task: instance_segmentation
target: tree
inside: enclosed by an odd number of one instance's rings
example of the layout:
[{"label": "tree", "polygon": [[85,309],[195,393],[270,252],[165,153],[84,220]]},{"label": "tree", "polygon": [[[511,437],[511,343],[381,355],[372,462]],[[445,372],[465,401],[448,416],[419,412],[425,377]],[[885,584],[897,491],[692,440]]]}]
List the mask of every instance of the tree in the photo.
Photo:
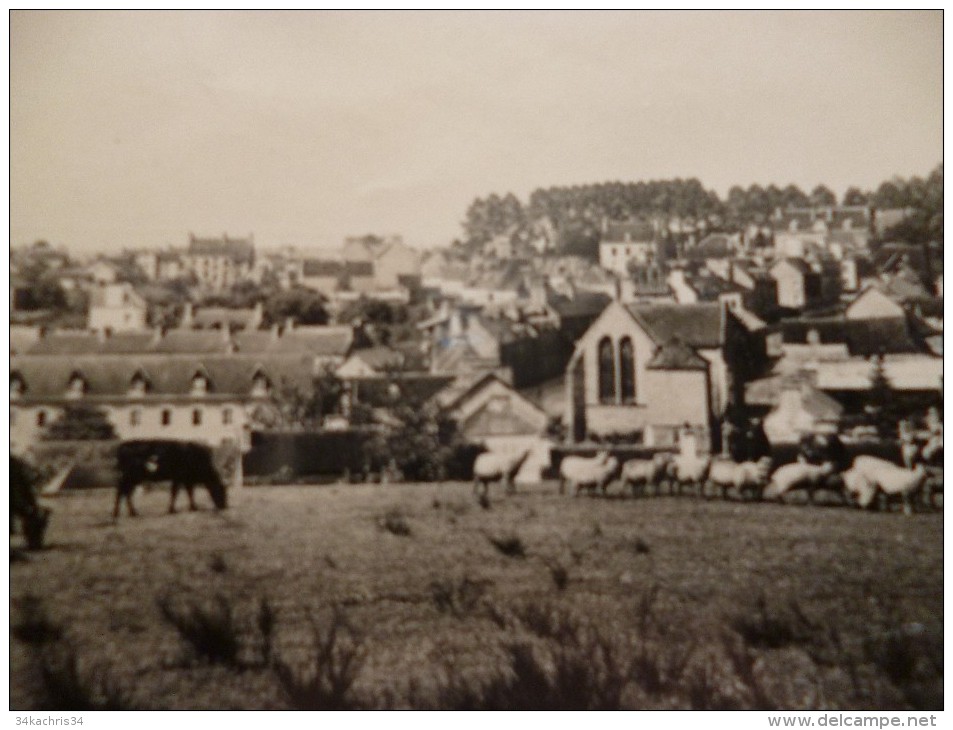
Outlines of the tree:
[{"label": "tree", "polygon": [[320,430],[325,417],[339,412],[344,392],[344,383],[337,376],[331,366],[326,366],[322,373],[313,379],[309,387],[305,387],[284,378],[270,390],[268,402],[257,407],[252,415],[252,420],[256,426],[263,429],[280,430]]},{"label": "tree", "polygon": [[869,194],[862,191],[859,188],[851,186],[845,193],[843,199],[843,206],[863,206],[868,204]]},{"label": "tree", "polygon": [[837,199],[835,194],[827,187],[823,185],[817,185],[811,193],[810,200],[811,204],[816,207],[834,206],[837,205]]},{"label": "tree", "polygon": [[110,440],[116,438],[116,433],[104,411],[87,405],[72,405],[65,408],[42,436],[43,440]]},{"label": "tree", "polygon": [[265,326],[281,323],[290,318],[303,325],[327,325],[329,317],[325,305],[325,298],[318,293],[303,287],[299,287],[290,290],[278,293],[267,300],[264,304],[263,318]]}]

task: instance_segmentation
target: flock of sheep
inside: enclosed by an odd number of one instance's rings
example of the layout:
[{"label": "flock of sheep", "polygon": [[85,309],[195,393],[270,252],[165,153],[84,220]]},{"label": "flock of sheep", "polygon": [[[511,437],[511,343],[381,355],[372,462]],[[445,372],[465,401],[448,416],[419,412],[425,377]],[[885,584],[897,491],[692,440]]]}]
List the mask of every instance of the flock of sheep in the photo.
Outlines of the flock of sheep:
[{"label": "flock of sheep", "polygon": [[[812,503],[816,491],[827,490],[838,493],[845,503],[852,503],[862,508],[877,507],[887,508],[892,500],[902,501],[904,514],[910,514],[917,499],[932,507],[933,493],[942,489],[942,479],[933,479],[935,473],[921,463],[910,469],[875,456],[857,456],[849,468],[840,471],[833,459],[811,463],[803,458],[773,470],[770,457],[737,463],[728,459],[703,455],[659,453],[648,459],[633,459],[621,463],[606,450],[593,457],[567,456],[560,463],[560,493],[564,494],[569,487],[577,495],[584,491],[606,495],[613,482],[620,481],[623,493],[630,489],[633,496],[645,496],[652,492],[660,495],[665,489],[670,494],[692,493],[709,498],[718,495],[725,499],[732,492],[741,498],[750,500],[773,499],[780,501],[789,493],[804,491]],[[475,490],[485,498],[490,483],[501,480],[512,493],[515,475],[524,458],[524,454],[510,455],[486,452],[478,457],[474,466]]]}]

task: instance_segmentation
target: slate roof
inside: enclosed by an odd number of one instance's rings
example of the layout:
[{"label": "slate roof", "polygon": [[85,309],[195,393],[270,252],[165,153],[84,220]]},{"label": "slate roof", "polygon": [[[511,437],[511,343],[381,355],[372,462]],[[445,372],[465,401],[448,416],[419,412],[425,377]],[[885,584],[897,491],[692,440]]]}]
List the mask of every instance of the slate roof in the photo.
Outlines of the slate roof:
[{"label": "slate roof", "polygon": [[676,339],[662,345],[656,352],[647,365],[648,369],[681,370],[697,370],[704,371],[708,369],[708,363],[690,347]]},{"label": "slate roof", "polygon": [[630,304],[625,307],[643,327],[656,344],[663,345],[676,338],[691,348],[718,348],[721,343],[721,306],[717,303],[703,303],[699,304]]},{"label": "slate roof", "polygon": [[87,383],[85,398],[107,398],[126,397],[135,376],[140,373],[149,384],[147,397],[189,396],[193,377],[198,371],[207,374],[209,381],[209,393],[213,396],[248,396],[256,373],[263,372],[272,383],[287,380],[306,387],[312,379],[312,360],[306,355],[280,357],[203,356],[172,356],[152,355],[109,357],[94,355],[67,359],[25,356],[11,358],[11,377],[18,377],[26,384],[23,399],[57,399],[63,397],[74,374],[80,375]]},{"label": "slate roof", "polygon": [[[837,420],[843,413],[844,407],[836,400],[817,388],[806,383],[801,383],[799,387],[801,391],[801,402],[804,409],[818,420]],[[774,407],[779,403],[781,392],[791,380],[785,376],[773,376],[749,382],[746,387],[745,394],[745,402],[751,405],[769,406]]]},{"label": "slate roof", "polygon": [[197,354],[206,353],[228,353],[232,348],[231,338],[226,338],[223,332],[217,331],[199,331],[183,329],[174,329],[166,332],[164,336],[157,342],[153,349],[156,353],[193,353]]},{"label": "slate roof", "polygon": [[552,294],[549,299],[549,304],[559,317],[564,319],[577,317],[598,316],[609,304],[613,300],[609,295],[600,292],[584,291],[578,291],[573,299],[557,294]]},{"label": "slate roof", "polygon": [[192,317],[192,326],[196,328],[211,328],[223,325],[246,328],[260,315],[260,311],[253,308],[246,308],[242,309],[223,307],[204,307],[195,311]]},{"label": "slate roof", "polygon": [[303,263],[303,277],[339,277],[344,271],[344,265],[342,261],[322,259],[306,259]]},{"label": "slate roof", "polygon": [[374,274],[374,264],[370,261],[345,261],[345,271],[349,276],[358,277],[372,277]]},{"label": "slate roof", "polygon": [[378,346],[355,350],[350,356],[359,358],[372,369],[379,372],[383,371],[389,367],[401,367],[404,360],[403,354],[387,346]]},{"label": "slate roof", "polygon": [[9,330],[10,346],[10,355],[26,353],[38,340],[39,336],[39,328],[29,326],[11,325]]},{"label": "slate roof", "polygon": [[646,220],[637,220],[633,221],[607,221],[605,233],[601,236],[601,242],[606,243],[645,242],[653,241],[656,235],[655,228],[651,222]]},{"label": "slate roof", "polygon": [[116,333],[104,338],[87,331],[55,330],[31,343],[20,337],[18,353],[37,356],[147,354],[183,355],[192,354],[226,354],[234,350],[239,353],[252,353],[299,354],[315,357],[344,357],[350,350],[354,337],[352,328],[344,326],[297,326],[280,334],[269,330],[248,330],[234,333],[227,337],[225,331],[209,330],[172,329],[162,335],[156,330]]},{"label": "slate roof", "polygon": [[221,238],[197,238],[191,235],[188,250],[188,255],[207,256],[218,256],[230,258],[237,262],[250,263],[254,261],[254,245],[250,239],[230,238],[226,235]]},{"label": "slate roof", "polygon": [[851,355],[866,357],[881,353],[908,353],[923,352],[925,348],[907,317],[864,319],[848,319],[841,317],[785,319],[778,323],[785,343],[798,344],[807,343],[808,333],[816,330],[821,344],[845,343]]},{"label": "slate roof", "polygon": [[691,259],[724,258],[731,256],[733,252],[730,237],[724,234],[710,234],[687,252],[686,256]]}]

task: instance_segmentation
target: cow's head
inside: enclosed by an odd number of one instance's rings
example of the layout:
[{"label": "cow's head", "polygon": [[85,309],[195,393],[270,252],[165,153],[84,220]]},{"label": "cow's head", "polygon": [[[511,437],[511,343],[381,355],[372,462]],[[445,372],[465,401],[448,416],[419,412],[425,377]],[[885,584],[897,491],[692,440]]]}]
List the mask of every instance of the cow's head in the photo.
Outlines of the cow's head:
[{"label": "cow's head", "polygon": [[213,476],[208,481],[207,487],[214,504],[217,509],[223,509],[227,507],[227,489],[216,471]]}]

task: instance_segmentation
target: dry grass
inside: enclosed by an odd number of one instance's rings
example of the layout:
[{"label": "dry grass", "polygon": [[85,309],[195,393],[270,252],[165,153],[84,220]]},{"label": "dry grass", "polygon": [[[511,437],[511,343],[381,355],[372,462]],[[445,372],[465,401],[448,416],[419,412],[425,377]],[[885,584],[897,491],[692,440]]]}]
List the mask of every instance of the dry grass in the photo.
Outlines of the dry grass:
[{"label": "dry grass", "polygon": [[[323,706],[380,707],[558,705],[557,694],[566,681],[590,688],[573,696],[572,706],[626,707],[932,708],[942,707],[942,514],[868,514],[845,509],[711,502],[690,499],[612,500],[561,498],[552,484],[494,500],[492,511],[479,509],[467,484],[277,487],[233,493],[229,510],[165,515],[166,494],[142,494],[142,517],[111,523],[111,493],[102,490],[60,496],[47,536],[49,549],[27,561],[11,564],[11,707],[18,709],[50,708],[37,673],[38,643],[58,640],[57,627],[67,627],[73,653],[62,654],[47,667],[99,704],[127,704],[124,687],[135,686],[135,705],[148,708],[225,709]],[[190,605],[215,608],[218,595],[228,601],[230,626],[239,636],[241,669],[212,661],[182,664],[179,633],[162,620],[156,601],[173,594]],[[486,536],[518,536],[525,559],[514,559]],[[414,528],[409,539],[386,527],[388,514]],[[346,619],[327,648],[336,606],[346,606]],[[762,606],[751,597],[770,596]]]}]

